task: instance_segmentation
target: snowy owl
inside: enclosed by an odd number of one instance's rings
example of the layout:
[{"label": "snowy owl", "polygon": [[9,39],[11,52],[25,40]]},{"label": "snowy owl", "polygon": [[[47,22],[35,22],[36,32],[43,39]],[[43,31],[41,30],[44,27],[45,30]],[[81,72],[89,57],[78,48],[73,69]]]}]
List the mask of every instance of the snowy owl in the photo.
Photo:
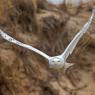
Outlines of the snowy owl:
[{"label": "snowy owl", "polygon": [[32,46],[25,44],[13,38],[1,30],[0,31],[0,36],[4,39],[10,42],[20,46],[28,49],[35,52],[36,53],[40,54],[42,56],[48,60],[50,68],[63,68],[63,66],[65,70],[74,64],[68,63],[66,61],[69,56],[70,55],[71,55],[77,44],[82,36],[86,33],[92,22],[95,12],[95,8],[93,8],[91,17],[89,19],[80,31],[78,32],[70,43],[65,50],[61,55],[55,56],[52,57],[41,51],[37,49]]}]

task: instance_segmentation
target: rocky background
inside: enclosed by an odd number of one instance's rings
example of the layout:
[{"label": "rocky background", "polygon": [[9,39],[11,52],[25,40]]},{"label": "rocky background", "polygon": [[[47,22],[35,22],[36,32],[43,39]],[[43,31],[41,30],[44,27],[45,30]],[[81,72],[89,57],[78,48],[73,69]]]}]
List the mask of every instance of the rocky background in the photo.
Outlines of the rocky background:
[{"label": "rocky background", "polygon": [[[13,44],[6,41],[0,37],[0,95],[95,95],[95,19],[94,17],[92,24],[89,29],[88,31],[82,38],[78,44],[72,55],[68,58],[68,62],[74,63],[75,65],[74,66],[70,68],[64,73],[64,68],[60,70],[49,69],[48,62],[43,58],[41,56],[34,53],[26,49]],[[18,40],[35,47],[51,56],[57,55],[63,52],[69,43],[73,38],[77,32],[79,32],[83,26],[88,20],[89,17],[91,16],[92,8],[95,4],[95,0],[65,0],[62,4],[56,5],[51,4],[44,0],[0,0],[0,28],[8,34]],[[80,3],[77,2],[80,1]]]}]

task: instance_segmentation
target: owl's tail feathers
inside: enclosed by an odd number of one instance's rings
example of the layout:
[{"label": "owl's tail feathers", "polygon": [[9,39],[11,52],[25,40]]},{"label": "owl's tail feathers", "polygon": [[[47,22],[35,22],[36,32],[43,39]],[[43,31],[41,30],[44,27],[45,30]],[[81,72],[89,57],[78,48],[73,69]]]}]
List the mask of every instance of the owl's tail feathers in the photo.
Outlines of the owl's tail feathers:
[{"label": "owl's tail feathers", "polygon": [[64,69],[64,73],[65,72],[71,67],[75,64],[73,63],[65,63]]}]

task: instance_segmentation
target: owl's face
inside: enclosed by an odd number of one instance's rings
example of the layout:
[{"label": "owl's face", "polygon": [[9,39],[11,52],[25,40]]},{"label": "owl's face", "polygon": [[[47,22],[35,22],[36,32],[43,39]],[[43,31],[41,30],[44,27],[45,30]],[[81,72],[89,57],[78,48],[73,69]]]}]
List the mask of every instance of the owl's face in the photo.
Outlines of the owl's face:
[{"label": "owl's face", "polygon": [[56,57],[51,57],[49,61],[49,67],[52,68],[61,68],[65,65],[64,64],[63,58],[62,58],[58,56],[54,56]]}]

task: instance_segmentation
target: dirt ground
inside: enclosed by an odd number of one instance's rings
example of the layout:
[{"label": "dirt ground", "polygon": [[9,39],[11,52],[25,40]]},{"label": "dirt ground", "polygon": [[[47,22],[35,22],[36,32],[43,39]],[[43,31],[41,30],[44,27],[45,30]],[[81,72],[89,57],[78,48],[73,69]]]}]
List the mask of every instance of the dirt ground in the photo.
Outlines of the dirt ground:
[{"label": "dirt ground", "polygon": [[[5,41],[1,36],[0,39],[0,95],[95,95],[95,17],[88,31],[82,38],[78,44],[72,55],[68,58],[68,62],[74,63],[75,64],[64,73],[64,68],[59,70],[51,69],[49,68],[47,60],[46,60],[42,57],[26,49],[8,42],[9,41]],[[68,2],[71,2],[72,0],[67,2],[67,4],[62,4],[58,6],[57,6],[50,4],[44,0],[7,0],[9,1],[4,0],[0,0],[0,27],[2,30],[16,39],[25,43],[33,46],[46,53],[51,56],[54,56],[59,54],[62,53],[73,38],[76,33],[80,31],[83,26],[88,20],[89,17],[91,16],[92,8],[95,4],[95,0],[89,0],[91,1],[85,3],[81,3],[79,6],[71,5]]]}]

